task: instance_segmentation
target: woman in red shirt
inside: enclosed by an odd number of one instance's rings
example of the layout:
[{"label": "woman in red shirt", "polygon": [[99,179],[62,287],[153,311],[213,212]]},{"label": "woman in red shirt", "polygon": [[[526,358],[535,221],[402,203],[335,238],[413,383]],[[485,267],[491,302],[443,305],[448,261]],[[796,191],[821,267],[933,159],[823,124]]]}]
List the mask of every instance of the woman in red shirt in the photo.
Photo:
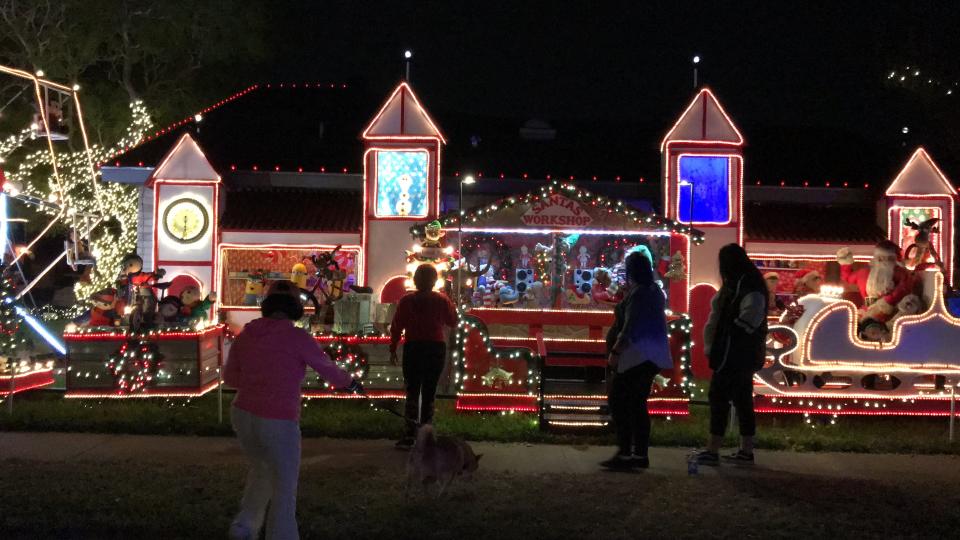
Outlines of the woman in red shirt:
[{"label": "woman in red shirt", "polygon": [[405,338],[403,349],[403,373],[406,389],[405,413],[407,420],[406,434],[397,444],[398,448],[410,448],[413,444],[417,424],[432,424],[436,389],[445,365],[446,357],[444,327],[454,327],[457,323],[456,309],[448,297],[433,290],[438,278],[437,270],[431,265],[423,264],[416,269],[413,279],[416,291],[408,294],[399,301],[391,327],[391,363],[398,366],[397,347],[402,334]]}]

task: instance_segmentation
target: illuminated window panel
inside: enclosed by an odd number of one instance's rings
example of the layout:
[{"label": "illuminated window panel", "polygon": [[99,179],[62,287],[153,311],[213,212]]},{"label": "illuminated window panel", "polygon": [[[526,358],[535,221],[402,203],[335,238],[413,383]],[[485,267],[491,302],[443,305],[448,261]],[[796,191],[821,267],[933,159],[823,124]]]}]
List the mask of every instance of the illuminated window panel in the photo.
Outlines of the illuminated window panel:
[{"label": "illuminated window panel", "polygon": [[[902,250],[906,251],[907,248],[916,242],[918,231],[906,223],[908,221],[918,224],[922,223],[930,219],[942,219],[940,207],[900,207],[898,214],[899,219],[893,225],[899,229],[897,239]],[[943,254],[941,239],[938,226],[936,232],[930,232],[930,243],[933,248],[937,250],[937,254]],[[935,262],[934,258],[931,253],[923,262]],[[914,257],[912,250],[909,256]],[[908,255],[905,251],[904,256]]]},{"label": "illuminated window panel", "polygon": [[376,152],[376,216],[381,217],[420,218],[426,217],[428,212],[428,154],[424,151],[402,151],[382,150]]},{"label": "illuminated window panel", "polygon": [[694,223],[728,224],[731,219],[730,186],[730,158],[721,156],[680,156],[678,169],[679,179],[677,205],[677,213],[680,222],[690,223],[692,210]]}]

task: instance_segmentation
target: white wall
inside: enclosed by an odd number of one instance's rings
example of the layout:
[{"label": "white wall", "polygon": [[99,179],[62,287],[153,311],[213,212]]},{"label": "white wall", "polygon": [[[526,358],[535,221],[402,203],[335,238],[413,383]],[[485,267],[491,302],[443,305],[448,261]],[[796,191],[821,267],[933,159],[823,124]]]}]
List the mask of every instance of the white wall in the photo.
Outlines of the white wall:
[{"label": "white wall", "polygon": [[138,254],[144,259],[144,269],[154,269],[153,254],[153,237],[154,225],[153,220],[154,194],[153,189],[143,186],[138,187],[139,193],[139,210],[137,226],[137,242],[136,249]]}]

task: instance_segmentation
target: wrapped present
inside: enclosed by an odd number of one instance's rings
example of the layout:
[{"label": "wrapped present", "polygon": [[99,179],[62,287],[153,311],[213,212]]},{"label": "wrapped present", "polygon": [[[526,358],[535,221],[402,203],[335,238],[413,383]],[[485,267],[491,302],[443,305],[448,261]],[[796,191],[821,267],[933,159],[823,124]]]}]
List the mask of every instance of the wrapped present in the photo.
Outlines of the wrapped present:
[{"label": "wrapped present", "polygon": [[393,303],[375,303],[373,310],[373,323],[377,331],[381,334],[387,334],[395,313],[397,304]]},{"label": "wrapped present", "polygon": [[334,305],[334,319],[333,332],[337,334],[356,334],[361,333],[363,329],[371,324],[371,310],[372,294],[350,291],[342,296]]}]

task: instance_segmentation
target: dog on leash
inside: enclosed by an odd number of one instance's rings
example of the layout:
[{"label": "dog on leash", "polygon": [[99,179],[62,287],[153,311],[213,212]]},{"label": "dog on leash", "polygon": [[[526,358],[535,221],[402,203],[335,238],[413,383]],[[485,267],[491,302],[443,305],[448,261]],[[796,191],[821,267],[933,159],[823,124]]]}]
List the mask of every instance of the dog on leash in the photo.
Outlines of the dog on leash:
[{"label": "dog on leash", "polygon": [[435,435],[432,425],[426,424],[418,427],[416,440],[409,457],[407,465],[407,480],[406,489],[408,497],[413,484],[418,482],[426,492],[431,485],[438,486],[437,497],[441,496],[453,480],[460,476],[469,480],[478,468],[478,464],[482,454],[476,455],[468,443],[457,437]]}]

